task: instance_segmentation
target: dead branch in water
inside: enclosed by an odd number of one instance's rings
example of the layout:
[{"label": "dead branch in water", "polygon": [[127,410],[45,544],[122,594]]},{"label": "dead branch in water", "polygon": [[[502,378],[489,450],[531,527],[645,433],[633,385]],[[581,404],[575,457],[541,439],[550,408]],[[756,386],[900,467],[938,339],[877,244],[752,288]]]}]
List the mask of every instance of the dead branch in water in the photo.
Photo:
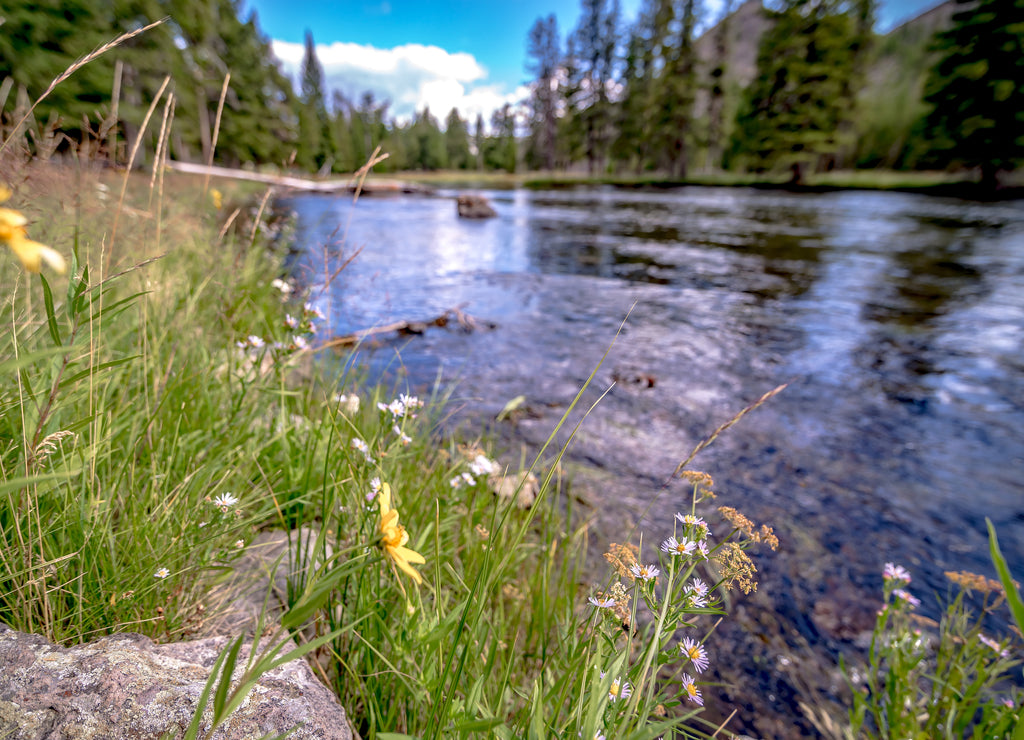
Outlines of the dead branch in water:
[{"label": "dead branch in water", "polygon": [[419,335],[425,333],[426,329],[432,326],[445,328],[454,321],[464,331],[468,333],[480,328],[494,328],[494,324],[490,322],[480,322],[470,315],[462,311],[462,305],[447,310],[440,315],[432,319],[422,321],[408,320],[402,320],[340,336],[335,337],[323,344],[321,348],[354,346],[372,337],[393,332],[410,335]]}]

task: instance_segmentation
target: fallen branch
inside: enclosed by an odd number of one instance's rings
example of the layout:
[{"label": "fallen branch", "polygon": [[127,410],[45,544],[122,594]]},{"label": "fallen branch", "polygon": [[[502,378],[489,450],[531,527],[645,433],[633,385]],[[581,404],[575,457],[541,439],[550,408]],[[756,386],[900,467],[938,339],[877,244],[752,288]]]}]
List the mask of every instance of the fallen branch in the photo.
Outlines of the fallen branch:
[{"label": "fallen branch", "polygon": [[[408,335],[421,335],[431,326],[446,328],[454,320],[462,330],[468,333],[481,327],[481,323],[471,316],[462,311],[461,306],[449,309],[433,319],[421,321],[409,320],[403,320],[379,326],[332,338],[323,344],[321,348],[354,346],[369,338],[383,334],[395,332]],[[485,321],[483,328],[494,328],[495,324]]]}]

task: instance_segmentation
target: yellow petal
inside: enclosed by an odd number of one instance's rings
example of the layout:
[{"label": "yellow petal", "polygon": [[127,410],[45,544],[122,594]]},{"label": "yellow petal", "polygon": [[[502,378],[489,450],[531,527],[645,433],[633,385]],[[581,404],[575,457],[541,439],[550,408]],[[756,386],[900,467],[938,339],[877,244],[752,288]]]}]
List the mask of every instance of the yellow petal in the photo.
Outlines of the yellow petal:
[{"label": "yellow petal", "polygon": [[0,241],[7,241],[20,235],[24,236],[24,228],[28,222],[26,218],[18,211],[6,208],[0,208]]},{"label": "yellow petal", "polygon": [[0,202],[3,202],[9,199],[12,195],[12,191],[7,187],[3,185],[0,185]]},{"label": "yellow petal", "polygon": [[397,557],[400,557],[406,561],[418,564],[425,564],[426,562],[424,556],[408,547],[399,547],[393,548]]},{"label": "yellow petal", "polygon": [[380,511],[382,519],[384,518],[391,509],[391,491],[389,483],[383,483],[381,492],[379,494]]},{"label": "yellow petal", "polygon": [[417,553],[407,548],[389,548],[389,552],[392,556],[393,561],[397,567],[410,576],[418,584],[422,584],[422,578],[420,574],[408,564],[411,561],[422,565],[426,561]]},{"label": "yellow petal", "polygon": [[66,271],[66,264],[64,258],[55,250],[47,246],[26,238],[20,234],[16,234],[7,240],[8,244],[22,263],[26,271],[39,274],[43,260],[55,271],[62,274]]}]

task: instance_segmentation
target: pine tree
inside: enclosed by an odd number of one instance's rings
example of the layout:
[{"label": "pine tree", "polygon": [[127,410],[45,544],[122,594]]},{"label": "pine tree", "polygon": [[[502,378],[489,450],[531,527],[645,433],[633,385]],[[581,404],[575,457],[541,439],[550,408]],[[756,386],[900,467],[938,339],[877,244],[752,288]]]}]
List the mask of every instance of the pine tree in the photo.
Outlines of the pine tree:
[{"label": "pine tree", "polygon": [[[50,83],[76,60],[116,36],[118,31],[116,21],[109,9],[100,4],[86,0],[40,0],[33,3],[8,3],[2,10],[4,22],[0,30],[0,73],[4,76],[10,75],[15,84],[25,88],[28,98],[34,101],[44,92]],[[109,101],[113,74],[113,59],[100,57],[95,63],[85,66],[56,88],[35,111],[35,118],[42,122],[60,116],[59,125],[64,132],[77,140],[83,136],[83,119],[95,121],[97,109]]]},{"label": "pine tree", "polygon": [[531,132],[528,153],[531,166],[552,170],[555,166],[557,139],[557,75],[560,58],[560,40],[555,14],[537,19],[529,32],[527,70],[534,75],[532,98]]},{"label": "pine tree", "polygon": [[637,24],[630,31],[623,60],[622,87],[622,95],[617,107],[617,135],[612,142],[611,156],[617,163],[630,164],[639,172],[642,166],[640,154],[640,144],[648,126],[643,114],[644,104],[644,86],[645,80],[643,39],[640,28]]},{"label": "pine tree", "polygon": [[583,110],[587,103],[584,76],[578,50],[576,34],[570,34],[566,41],[566,50],[562,60],[563,73],[561,77],[558,92],[559,99],[564,102],[564,111],[558,122],[558,134],[559,148],[564,159],[562,165],[567,167],[580,160],[584,155],[585,135],[583,121]]},{"label": "pine tree", "polygon": [[772,13],[774,24],[763,37],[759,48],[757,76],[747,91],[747,98],[737,117],[738,144],[745,154],[749,166],[758,171],[788,166],[795,184],[802,181],[804,171],[833,161],[840,146],[839,129],[852,107],[850,79],[854,72],[854,51],[852,44],[855,28],[851,17],[838,2],[823,0],[784,0],[782,10]]},{"label": "pine tree", "polygon": [[674,178],[683,179],[687,176],[689,164],[689,139],[692,135],[693,109],[696,92],[694,34],[696,19],[695,0],[682,0],[679,9],[678,27],[665,54],[665,66],[663,75],[662,114],[660,119],[665,166]]},{"label": "pine tree", "polygon": [[957,0],[960,9],[953,17],[953,27],[937,35],[936,47],[945,54],[927,79],[925,99],[932,107],[925,123],[926,136],[931,140],[935,163],[953,163],[980,169],[983,186],[992,189],[997,188],[999,172],[1015,169],[1024,159],[1024,0]]},{"label": "pine tree", "polygon": [[515,137],[515,116],[510,104],[506,103],[493,113],[491,124],[493,135],[489,147],[485,143],[487,163],[492,169],[503,169],[510,173],[515,173],[517,164],[517,147]]},{"label": "pine tree", "polygon": [[615,70],[618,39],[619,5],[618,0],[613,0],[610,8],[606,6],[606,0],[582,0],[581,18],[574,34],[574,53],[579,63],[582,77],[574,120],[578,122],[582,130],[588,168],[591,174],[605,169],[611,135],[610,129],[611,117],[608,95],[608,84],[612,81]]},{"label": "pine tree", "polygon": [[423,111],[417,114],[413,123],[409,130],[407,140],[407,155],[406,168],[411,169],[436,170],[444,168],[447,164],[447,154],[444,137],[440,130],[436,119],[430,114],[429,107],[425,107]]},{"label": "pine tree", "polygon": [[333,164],[334,156],[330,120],[327,112],[324,73],[316,53],[312,32],[307,30],[305,36],[305,48],[301,71],[301,107],[299,113],[300,135],[300,161],[308,167],[319,169]]},{"label": "pine tree", "polygon": [[351,111],[351,106],[349,102],[340,91],[335,90],[332,95],[332,134],[336,156],[334,171],[348,173],[355,171],[362,163],[355,158],[351,121],[354,117]]},{"label": "pine tree", "polygon": [[447,159],[447,166],[452,169],[469,169],[471,162],[471,157],[468,132],[465,121],[461,118],[457,109],[453,107],[447,116],[445,124],[444,141]]},{"label": "pine tree", "polygon": [[478,113],[475,124],[474,131],[474,146],[476,150],[477,169],[482,171],[485,167],[485,158],[486,136],[483,117],[481,113]]}]

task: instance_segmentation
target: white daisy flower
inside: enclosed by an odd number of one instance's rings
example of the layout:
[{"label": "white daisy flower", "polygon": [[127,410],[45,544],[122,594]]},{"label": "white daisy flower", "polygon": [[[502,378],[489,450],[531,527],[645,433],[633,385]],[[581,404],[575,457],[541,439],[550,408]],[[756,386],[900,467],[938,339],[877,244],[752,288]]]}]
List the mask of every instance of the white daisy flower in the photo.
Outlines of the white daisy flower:
[{"label": "white daisy flower", "polygon": [[682,678],[683,688],[686,694],[686,698],[700,706],[704,705],[703,699],[700,691],[697,687],[693,678],[689,674],[684,674]]},{"label": "white daisy flower", "polygon": [[654,580],[659,574],[660,572],[657,566],[635,563],[630,568],[631,574],[636,578],[645,581],[649,581]]},{"label": "white daisy flower", "polygon": [[709,665],[708,655],[702,644],[686,636],[680,646],[681,654],[690,661],[694,668],[698,673],[703,672]]},{"label": "white daisy flower", "polygon": [[673,536],[665,540],[661,545],[661,550],[673,556],[683,555],[688,557],[696,547],[695,543],[685,539],[679,540]]},{"label": "white daisy flower", "polygon": [[215,506],[219,507],[223,512],[227,512],[229,508],[233,506],[239,502],[239,499],[230,493],[223,493],[214,498],[212,502]]}]

